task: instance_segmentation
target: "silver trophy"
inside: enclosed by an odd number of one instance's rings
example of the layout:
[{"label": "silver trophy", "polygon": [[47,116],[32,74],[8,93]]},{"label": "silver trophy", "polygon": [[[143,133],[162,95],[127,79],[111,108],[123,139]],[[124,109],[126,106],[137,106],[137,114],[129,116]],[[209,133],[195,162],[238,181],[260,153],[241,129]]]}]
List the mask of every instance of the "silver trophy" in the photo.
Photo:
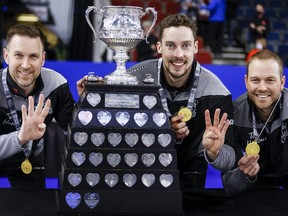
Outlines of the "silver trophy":
[{"label": "silver trophy", "polygon": [[[157,13],[155,9],[150,7],[146,8],[144,12],[142,7],[130,6],[106,6],[99,9],[94,6],[89,6],[85,14],[86,20],[88,24],[92,30],[94,34],[95,38],[94,42],[98,39],[102,40],[110,48],[116,52],[113,58],[116,62],[117,66],[116,70],[110,74],[105,76],[104,79],[108,84],[114,84],[135,85],[139,83],[136,77],[128,73],[126,69],[126,61],[129,60],[128,51],[135,47],[141,40],[145,39],[148,44],[147,39],[151,30],[154,26],[156,22],[157,18]],[[154,13],[153,14],[153,21],[147,33],[145,34],[141,27],[141,18],[150,12]],[[92,11],[102,16],[101,26],[96,30],[91,23],[89,17],[89,13]]]}]

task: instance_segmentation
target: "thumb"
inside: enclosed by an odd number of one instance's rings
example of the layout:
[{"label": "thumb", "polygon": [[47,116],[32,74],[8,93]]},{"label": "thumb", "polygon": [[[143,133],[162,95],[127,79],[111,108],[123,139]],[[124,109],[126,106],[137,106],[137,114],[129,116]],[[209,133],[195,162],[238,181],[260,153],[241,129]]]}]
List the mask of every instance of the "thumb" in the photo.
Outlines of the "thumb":
[{"label": "thumb", "polygon": [[46,124],[44,123],[40,123],[38,126],[39,131],[45,131],[46,127]]}]

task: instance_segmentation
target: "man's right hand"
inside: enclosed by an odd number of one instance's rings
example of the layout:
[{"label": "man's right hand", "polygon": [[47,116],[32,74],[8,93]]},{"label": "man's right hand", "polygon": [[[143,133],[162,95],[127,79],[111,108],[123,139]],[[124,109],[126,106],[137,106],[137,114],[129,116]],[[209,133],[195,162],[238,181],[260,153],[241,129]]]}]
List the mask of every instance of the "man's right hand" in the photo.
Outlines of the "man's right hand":
[{"label": "man's right hand", "polygon": [[172,117],[170,123],[173,130],[177,139],[181,139],[182,140],[186,137],[187,137],[190,132],[190,131],[185,121],[182,121],[183,117],[183,116],[178,114]]},{"label": "man's right hand", "polygon": [[260,165],[259,167],[258,161],[260,157],[257,153],[257,155],[249,155],[245,154],[238,162],[239,169],[248,177],[255,177],[259,171],[260,169]]}]

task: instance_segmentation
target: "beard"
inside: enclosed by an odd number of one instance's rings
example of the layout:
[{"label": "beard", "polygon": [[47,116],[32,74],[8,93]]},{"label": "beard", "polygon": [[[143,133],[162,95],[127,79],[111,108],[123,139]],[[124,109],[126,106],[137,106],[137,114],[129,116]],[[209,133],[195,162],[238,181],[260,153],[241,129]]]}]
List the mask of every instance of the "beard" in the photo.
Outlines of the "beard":
[{"label": "beard", "polygon": [[35,83],[36,81],[36,80],[34,77],[28,80],[26,80],[20,79],[22,80],[16,79],[16,83],[20,86],[18,87],[24,88],[24,89],[29,87]]}]

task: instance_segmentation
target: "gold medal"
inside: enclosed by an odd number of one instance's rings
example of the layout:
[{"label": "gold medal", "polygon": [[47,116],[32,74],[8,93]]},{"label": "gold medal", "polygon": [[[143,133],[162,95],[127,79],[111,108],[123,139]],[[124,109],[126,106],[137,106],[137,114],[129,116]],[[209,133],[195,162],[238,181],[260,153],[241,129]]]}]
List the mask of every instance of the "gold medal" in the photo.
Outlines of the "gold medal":
[{"label": "gold medal", "polygon": [[183,121],[185,121],[186,122],[190,120],[192,116],[192,112],[189,108],[185,107],[182,108],[181,107],[178,113],[178,114],[183,116],[182,122]]},{"label": "gold medal", "polygon": [[22,172],[26,174],[30,174],[32,171],[32,165],[28,159],[27,157],[23,162],[22,161],[21,168]]},{"label": "gold medal", "polygon": [[247,155],[254,155],[259,154],[260,150],[260,147],[256,141],[254,141],[252,142],[247,144],[245,151],[246,151]]}]

